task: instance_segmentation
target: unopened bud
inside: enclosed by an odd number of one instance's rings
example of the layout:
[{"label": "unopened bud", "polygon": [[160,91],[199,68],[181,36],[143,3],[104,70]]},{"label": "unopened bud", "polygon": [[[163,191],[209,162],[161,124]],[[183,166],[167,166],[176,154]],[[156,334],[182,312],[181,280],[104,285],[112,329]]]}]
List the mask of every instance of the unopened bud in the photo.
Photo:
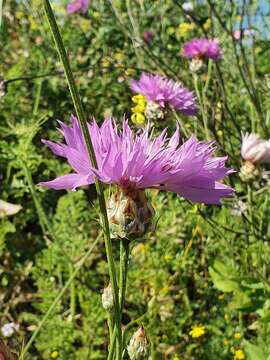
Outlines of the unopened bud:
[{"label": "unopened bud", "polygon": [[253,181],[260,176],[260,170],[253,163],[249,161],[245,161],[240,170],[240,171],[239,175],[242,181],[247,182]]},{"label": "unopened bud", "polygon": [[112,290],[112,286],[110,282],[109,285],[105,288],[104,289],[102,295],[102,302],[103,308],[107,311],[109,311],[113,309],[114,303],[113,295]]},{"label": "unopened bud", "polygon": [[190,63],[190,66],[189,67],[191,72],[196,73],[198,73],[204,66],[204,64],[202,60],[198,58],[194,58]]},{"label": "unopened bud", "polygon": [[108,216],[109,218],[112,237],[116,238],[118,237],[131,239],[133,238],[138,239],[147,233],[154,230],[153,218],[154,214],[154,210],[150,203],[147,199],[144,190],[138,189],[124,188],[126,189],[119,189],[110,199],[108,205]]},{"label": "unopened bud", "polygon": [[128,353],[131,360],[144,360],[148,359],[149,355],[149,344],[145,331],[143,327],[140,327],[133,335],[127,348]]},{"label": "unopened bud", "polygon": [[149,121],[159,120],[163,120],[166,114],[165,109],[162,108],[159,104],[152,101],[148,101],[144,113],[146,117]]}]

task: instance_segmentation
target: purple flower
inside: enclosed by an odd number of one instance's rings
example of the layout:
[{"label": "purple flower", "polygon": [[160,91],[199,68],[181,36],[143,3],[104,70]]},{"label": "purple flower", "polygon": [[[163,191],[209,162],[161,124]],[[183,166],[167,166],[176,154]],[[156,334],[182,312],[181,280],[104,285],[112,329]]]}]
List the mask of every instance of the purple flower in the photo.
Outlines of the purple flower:
[{"label": "purple flower", "polygon": [[43,140],[53,153],[66,159],[74,170],[71,174],[61,176],[51,181],[38,184],[57,190],[64,189],[70,189],[74,191],[77,187],[93,183],[95,175],[100,181],[109,184],[117,184],[121,190],[128,192],[150,188],[154,188],[174,192],[191,201],[212,204],[219,204],[221,198],[230,196],[233,192],[232,188],[218,182],[233,171],[224,167],[227,157],[213,157],[214,142],[204,144],[192,137],[179,147],[179,126],[171,138],[167,137],[166,129],[157,137],[151,139],[148,126],[138,135],[133,134],[126,120],[123,121],[122,130],[118,131],[115,123],[109,118],[99,127],[94,120],[87,125],[91,134],[99,170],[95,169],[91,166],[78,122],[76,118],[71,116],[72,128],[60,121],[61,132],[64,136],[66,143],[60,144],[49,141]]},{"label": "purple flower", "polygon": [[189,58],[211,59],[215,61],[216,61],[220,60],[222,55],[218,40],[217,39],[195,38],[190,41],[184,44],[183,47],[183,56]]},{"label": "purple flower", "polygon": [[75,0],[75,1],[67,5],[67,12],[70,13],[79,12],[86,13],[88,9],[89,5],[89,0]]},{"label": "purple flower", "polygon": [[131,89],[135,92],[144,95],[148,100],[159,104],[163,108],[168,104],[172,106],[177,110],[181,111],[184,115],[195,115],[197,110],[194,93],[184,88],[180,82],[176,82],[161,76],[144,73],[143,72],[139,80],[132,80],[130,84]]},{"label": "purple flower", "polygon": [[146,43],[150,43],[152,40],[154,36],[154,35],[153,33],[149,31],[145,31],[143,34],[143,38]]}]

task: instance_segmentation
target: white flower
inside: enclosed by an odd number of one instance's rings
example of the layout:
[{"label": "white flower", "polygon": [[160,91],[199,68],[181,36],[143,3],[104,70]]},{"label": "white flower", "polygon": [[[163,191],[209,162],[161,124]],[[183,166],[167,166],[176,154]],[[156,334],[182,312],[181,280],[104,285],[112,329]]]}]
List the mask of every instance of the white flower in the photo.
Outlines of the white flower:
[{"label": "white flower", "polygon": [[191,2],[186,2],[182,4],[182,7],[184,11],[189,12],[193,11],[193,3]]},{"label": "white flower", "polygon": [[261,140],[257,134],[251,134],[245,133],[247,134],[242,135],[242,140],[241,155],[243,159],[250,162],[254,164],[259,164],[265,162],[270,162],[270,141],[268,140]]},{"label": "white flower", "polygon": [[17,205],[6,202],[7,201],[0,200],[0,218],[4,218],[6,216],[13,215],[17,213],[22,209],[21,205]]},{"label": "white flower", "polygon": [[19,329],[19,325],[12,322],[10,323],[8,323],[2,326],[1,331],[3,336],[5,337],[9,337],[13,335],[14,331],[18,331]]}]

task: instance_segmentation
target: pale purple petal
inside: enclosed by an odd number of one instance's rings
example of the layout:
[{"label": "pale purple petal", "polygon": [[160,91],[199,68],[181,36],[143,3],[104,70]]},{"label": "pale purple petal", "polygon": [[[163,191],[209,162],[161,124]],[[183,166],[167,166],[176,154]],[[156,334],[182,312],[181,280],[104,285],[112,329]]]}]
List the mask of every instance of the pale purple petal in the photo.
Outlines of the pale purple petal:
[{"label": "pale purple petal", "polygon": [[222,55],[221,49],[220,49],[218,40],[217,39],[195,38],[190,41],[184,44],[183,47],[183,56],[189,58],[194,58],[211,59],[214,61],[218,61],[221,59]]},{"label": "pale purple petal", "polygon": [[87,175],[83,176],[79,174],[71,173],[73,174],[69,174],[62,176],[56,178],[56,179],[49,181],[45,182],[41,182],[37,185],[39,185],[50,188],[55,190],[72,189],[73,191],[78,187],[85,185],[91,184],[94,182],[94,178],[90,176]]}]

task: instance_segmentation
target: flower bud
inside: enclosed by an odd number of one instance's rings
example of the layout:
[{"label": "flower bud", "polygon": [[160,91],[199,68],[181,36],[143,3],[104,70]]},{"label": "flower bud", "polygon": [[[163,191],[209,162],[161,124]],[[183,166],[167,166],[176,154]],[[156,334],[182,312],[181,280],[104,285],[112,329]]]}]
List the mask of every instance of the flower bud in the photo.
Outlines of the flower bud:
[{"label": "flower bud", "polygon": [[260,176],[260,171],[252,162],[248,161],[246,161],[241,167],[239,175],[242,181],[247,182],[249,182],[254,180]]},{"label": "flower bud", "polygon": [[204,66],[204,65],[203,61],[199,58],[194,58],[190,63],[190,64],[189,68],[191,72],[196,73],[198,73]]},{"label": "flower bud", "polygon": [[149,344],[145,331],[143,327],[140,327],[133,335],[127,348],[128,353],[131,360],[144,360],[148,359],[149,353]]},{"label": "flower bud", "polygon": [[146,117],[149,121],[159,120],[163,120],[166,114],[164,109],[157,103],[152,101],[148,101],[144,113]]},{"label": "flower bud", "polygon": [[114,303],[113,295],[112,290],[112,286],[110,282],[109,285],[105,288],[104,289],[102,295],[102,302],[103,308],[107,311],[111,311],[113,309]]},{"label": "flower bud", "polygon": [[117,237],[130,239],[134,238],[137,239],[149,232],[154,230],[154,225],[152,221],[154,214],[154,209],[148,201],[144,190],[127,187],[129,188],[120,189],[115,193],[111,197],[108,204],[108,214],[111,232],[112,237],[117,238]]}]

